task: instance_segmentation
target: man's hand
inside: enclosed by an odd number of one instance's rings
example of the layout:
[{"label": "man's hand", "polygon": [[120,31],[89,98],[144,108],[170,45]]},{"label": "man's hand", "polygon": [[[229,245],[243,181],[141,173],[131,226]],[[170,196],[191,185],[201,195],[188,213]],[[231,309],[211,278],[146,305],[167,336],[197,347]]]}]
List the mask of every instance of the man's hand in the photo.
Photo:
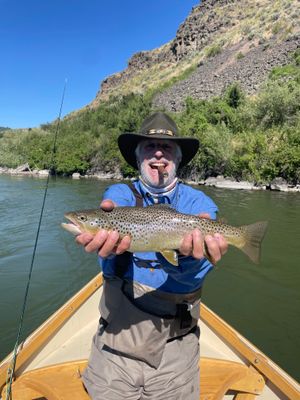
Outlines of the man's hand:
[{"label": "man's hand", "polygon": [[[207,235],[204,238],[199,229],[195,229],[189,234],[185,235],[179,249],[180,253],[187,256],[192,256],[197,259],[200,259],[204,257],[204,244],[208,253],[208,257],[213,264],[216,264],[227,251],[228,245],[225,239],[221,234]],[[198,217],[211,219],[208,213],[203,213]]]},{"label": "man's hand", "polygon": [[[75,240],[79,244],[84,246],[86,252],[98,252],[98,255],[105,258],[112,254],[120,254],[126,251],[130,246],[131,240],[129,236],[125,236],[121,241],[118,231],[111,231],[101,230],[94,236],[88,233],[83,233],[77,236]],[[101,203],[100,207],[104,210],[108,212],[112,210],[116,205],[113,201],[109,200],[105,200]]]}]

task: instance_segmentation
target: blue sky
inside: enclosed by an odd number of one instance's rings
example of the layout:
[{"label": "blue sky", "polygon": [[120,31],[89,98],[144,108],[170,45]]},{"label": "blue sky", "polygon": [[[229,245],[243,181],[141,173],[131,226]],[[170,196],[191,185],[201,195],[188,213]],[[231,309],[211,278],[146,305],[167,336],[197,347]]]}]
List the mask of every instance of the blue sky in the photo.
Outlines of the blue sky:
[{"label": "blue sky", "polygon": [[126,68],[128,59],[137,51],[148,50],[158,47],[174,38],[179,25],[184,21],[194,5],[199,4],[199,0],[127,0],[104,1],[98,0],[0,0],[0,126],[19,128],[33,127],[54,120],[58,115],[65,78],[68,81],[63,109],[63,115],[80,108],[92,101],[98,90],[103,79],[112,74]]}]

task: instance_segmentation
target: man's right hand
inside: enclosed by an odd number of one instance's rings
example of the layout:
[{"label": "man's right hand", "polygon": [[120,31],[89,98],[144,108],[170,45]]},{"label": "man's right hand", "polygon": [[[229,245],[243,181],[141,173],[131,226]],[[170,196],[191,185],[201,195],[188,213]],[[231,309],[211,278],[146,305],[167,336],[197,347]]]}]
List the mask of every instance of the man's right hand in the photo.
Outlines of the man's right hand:
[{"label": "man's right hand", "polygon": [[[121,254],[129,249],[131,241],[130,237],[126,236],[120,240],[119,232],[115,231],[107,231],[102,229],[94,236],[88,233],[83,233],[77,236],[75,240],[79,244],[84,246],[86,252],[98,252],[98,255],[102,257],[102,258],[106,258],[112,254]],[[105,200],[101,203],[100,207],[104,210],[108,212],[112,210],[116,205],[113,201],[109,200]]]}]

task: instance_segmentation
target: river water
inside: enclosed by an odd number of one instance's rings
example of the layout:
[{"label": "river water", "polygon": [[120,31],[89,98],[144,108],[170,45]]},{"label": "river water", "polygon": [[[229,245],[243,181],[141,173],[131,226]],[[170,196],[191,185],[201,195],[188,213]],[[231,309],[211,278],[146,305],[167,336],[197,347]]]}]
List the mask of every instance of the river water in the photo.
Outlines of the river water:
[{"label": "river water", "polygon": [[[220,208],[220,216],[226,218],[227,222],[234,225],[246,224],[260,220],[269,220],[269,228],[263,244],[261,262],[259,266],[254,265],[238,250],[231,248],[223,259],[208,276],[205,283],[203,301],[224,319],[238,330],[291,375],[300,381],[299,359],[300,353],[300,194],[263,191],[246,191],[198,187],[213,198]],[[86,254],[80,246],[76,245],[72,236],[60,227],[64,212],[72,210],[98,206],[103,189],[112,182],[93,180],[75,180],[64,178],[51,178],[39,238],[24,321],[23,338],[27,335],[95,275],[99,272],[95,254]],[[17,332],[38,224],[46,180],[28,177],[0,176],[0,360],[13,349]]]}]

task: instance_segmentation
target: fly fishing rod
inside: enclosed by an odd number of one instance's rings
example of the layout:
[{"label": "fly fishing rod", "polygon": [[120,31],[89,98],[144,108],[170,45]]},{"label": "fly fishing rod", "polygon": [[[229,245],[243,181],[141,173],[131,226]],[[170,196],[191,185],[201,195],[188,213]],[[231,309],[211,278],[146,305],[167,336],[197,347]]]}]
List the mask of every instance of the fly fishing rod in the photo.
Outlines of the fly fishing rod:
[{"label": "fly fishing rod", "polygon": [[67,82],[66,78],[65,81],[62,93],[59,111],[56,125],[54,135],[53,145],[51,155],[50,167],[45,186],[43,199],[39,219],[35,240],[31,261],[24,297],[22,308],[20,316],[19,324],[17,336],[14,348],[11,363],[7,371],[6,388],[6,400],[12,400],[11,391],[12,383],[14,378],[19,344],[22,331],[24,318],[29,290],[34,264],[35,257],[38,243],[41,225],[43,217],[46,200],[50,179],[50,173],[55,170],[55,162],[56,146],[57,140],[61,119],[62,110],[63,106]]}]

